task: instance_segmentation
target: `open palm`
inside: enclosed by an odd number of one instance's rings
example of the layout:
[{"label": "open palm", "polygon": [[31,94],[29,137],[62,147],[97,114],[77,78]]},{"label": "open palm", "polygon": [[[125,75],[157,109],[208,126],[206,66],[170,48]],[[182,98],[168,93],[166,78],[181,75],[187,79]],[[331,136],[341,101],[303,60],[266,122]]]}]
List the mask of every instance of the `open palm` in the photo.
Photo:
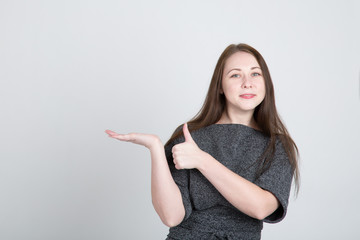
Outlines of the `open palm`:
[{"label": "open palm", "polygon": [[160,140],[158,136],[151,134],[135,133],[123,134],[119,134],[110,130],[106,130],[105,132],[111,137],[117,139],[121,141],[131,142],[137,144],[142,145],[148,148],[149,150],[156,142],[157,144]]}]

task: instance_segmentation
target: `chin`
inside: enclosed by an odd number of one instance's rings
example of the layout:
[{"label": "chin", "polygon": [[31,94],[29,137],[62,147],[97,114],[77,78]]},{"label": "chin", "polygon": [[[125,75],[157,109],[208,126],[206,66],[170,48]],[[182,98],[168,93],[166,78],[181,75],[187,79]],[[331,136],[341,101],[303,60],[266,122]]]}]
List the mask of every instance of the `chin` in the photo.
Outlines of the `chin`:
[{"label": "chin", "polygon": [[239,107],[240,110],[245,111],[254,111],[257,105],[252,105],[250,106],[243,106]]}]

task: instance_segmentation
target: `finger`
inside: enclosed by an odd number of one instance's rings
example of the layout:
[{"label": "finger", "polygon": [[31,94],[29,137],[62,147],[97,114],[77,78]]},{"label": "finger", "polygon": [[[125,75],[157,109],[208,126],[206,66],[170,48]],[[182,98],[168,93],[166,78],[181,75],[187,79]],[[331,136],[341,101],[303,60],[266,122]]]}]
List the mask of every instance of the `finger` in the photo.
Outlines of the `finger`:
[{"label": "finger", "polygon": [[175,159],[174,158],[173,162],[176,169],[179,170],[181,169],[181,167],[177,160]]},{"label": "finger", "polygon": [[183,131],[186,143],[187,142],[194,142],[194,141],[188,129],[188,126],[186,122],[183,126]]},{"label": "finger", "polygon": [[133,136],[132,136],[129,134],[117,134],[115,135],[110,136],[117,139],[118,139],[122,141],[134,141]]},{"label": "finger", "polygon": [[181,144],[177,144],[172,147],[172,152],[173,154],[179,150],[179,146],[177,146]]},{"label": "finger", "polygon": [[175,167],[177,170],[181,170],[182,169],[179,165],[175,165]]},{"label": "finger", "polygon": [[117,133],[110,130],[105,130],[106,133],[110,135],[117,135]]}]

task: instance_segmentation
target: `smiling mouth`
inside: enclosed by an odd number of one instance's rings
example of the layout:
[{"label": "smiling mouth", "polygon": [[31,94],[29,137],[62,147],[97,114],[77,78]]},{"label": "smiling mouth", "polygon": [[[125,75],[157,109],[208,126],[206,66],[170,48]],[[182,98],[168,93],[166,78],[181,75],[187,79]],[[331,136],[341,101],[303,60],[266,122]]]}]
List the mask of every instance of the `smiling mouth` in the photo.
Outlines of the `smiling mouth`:
[{"label": "smiling mouth", "polygon": [[243,94],[241,95],[240,96],[240,97],[246,99],[250,99],[256,96],[255,94]]}]

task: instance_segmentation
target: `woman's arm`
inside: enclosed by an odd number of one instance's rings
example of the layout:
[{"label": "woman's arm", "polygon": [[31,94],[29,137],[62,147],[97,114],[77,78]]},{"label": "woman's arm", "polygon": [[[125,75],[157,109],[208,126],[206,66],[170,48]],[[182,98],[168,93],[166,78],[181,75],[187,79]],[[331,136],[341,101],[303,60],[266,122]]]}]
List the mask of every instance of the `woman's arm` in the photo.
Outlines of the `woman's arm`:
[{"label": "woman's arm", "polygon": [[152,149],[150,149],[151,153],[151,184],[152,202],[155,209],[158,214],[165,225],[172,227],[178,225],[183,219],[185,215],[185,211],[180,191],[173,178],[172,178],[165,154],[164,147],[159,138],[154,145]]},{"label": "woman's arm", "polygon": [[173,178],[170,171],[165,154],[164,146],[158,136],[154,135],[137,133],[125,134],[118,134],[107,129],[108,136],[118,139],[122,141],[126,141],[142,145],[148,148],[151,154],[151,186],[152,202],[155,209],[164,224],[170,227],[178,225],[183,219],[185,215],[185,211],[180,191]]},{"label": "woman's arm", "polygon": [[235,173],[216,160],[211,155],[207,154],[200,163],[197,168],[228,201],[234,206],[242,212],[256,219],[262,220],[271,214],[278,208],[279,204],[275,196],[271,193],[263,189]]},{"label": "woman's arm", "polygon": [[185,143],[178,144],[173,147],[173,152],[174,162],[177,169],[190,168],[197,168],[212,184],[231,204],[242,212],[254,218],[261,220],[265,218],[275,211],[278,207],[279,203],[276,197],[268,191],[264,190],[258,186],[235,173],[219,162],[209,154],[200,149],[192,138],[186,124],[184,124],[183,129],[185,139]]}]

